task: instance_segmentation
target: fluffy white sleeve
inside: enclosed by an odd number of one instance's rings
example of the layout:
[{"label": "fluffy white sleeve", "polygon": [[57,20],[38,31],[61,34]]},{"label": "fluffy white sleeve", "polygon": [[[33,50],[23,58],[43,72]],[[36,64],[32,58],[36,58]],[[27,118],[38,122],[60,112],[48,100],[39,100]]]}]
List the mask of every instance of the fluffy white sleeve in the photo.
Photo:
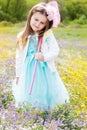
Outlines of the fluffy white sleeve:
[{"label": "fluffy white sleeve", "polygon": [[58,56],[59,52],[59,50],[60,50],[57,42],[55,38],[53,33],[51,33],[45,40],[46,43],[44,44],[47,44],[48,50],[47,48],[47,52],[46,50],[44,54],[43,53],[44,57],[44,61],[47,61],[45,62],[53,60]]},{"label": "fluffy white sleeve", "polygon": [[16,67],[15,65],[16,71],[16,77],[20,77],[21,70],[23,62],[22,59],[23,59],[22,56],[22,45],[21,41],[19,37],[20,37],[20,35],[19,33],[17,37],[19,40],[19,44],[17,49],[16,50]]},{"label": "fluffy white sleeve", "polygon": [[22,59],[21,50],[17,49],[16,52],[16,77],[20,77],[20,75],[22,68],[22,62],[23,64]]}]

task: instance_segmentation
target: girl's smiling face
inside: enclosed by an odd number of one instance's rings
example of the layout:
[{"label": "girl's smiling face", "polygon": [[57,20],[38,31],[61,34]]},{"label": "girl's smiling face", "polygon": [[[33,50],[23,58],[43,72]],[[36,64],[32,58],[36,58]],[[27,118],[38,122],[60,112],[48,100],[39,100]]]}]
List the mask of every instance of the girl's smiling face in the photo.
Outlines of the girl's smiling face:
[{"label": "girl's smiling face", "polygon": [[30,25],[32,29],[35,33],[37,33],[45,27],[47,22],[47,17],[39,12],[37,12],[33,14],[30,21]]}]

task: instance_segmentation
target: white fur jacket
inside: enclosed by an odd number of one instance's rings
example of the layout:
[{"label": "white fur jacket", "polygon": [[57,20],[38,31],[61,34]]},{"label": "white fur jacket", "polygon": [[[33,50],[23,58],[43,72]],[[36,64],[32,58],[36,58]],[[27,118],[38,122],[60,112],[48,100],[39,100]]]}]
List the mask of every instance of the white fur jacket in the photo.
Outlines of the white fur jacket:
[{"label": "white fur jacket", "polygon": [[[55,58],[57,57],[59,53],[59,49],[58,44],[51,29],[46,32],[44,33],[41,49],[41,53],[43,54],[44,58],[44,62],[47,62],[48,66],[52,72],[56,71],[56,69],[54,63]],[[27,52],[29,39],[28,40],[26,46],[23,48],[21,41],[19,43],[19,47],[16,51],[16,77],[20,77],[20,75],[22,71],[23,64],[24,64]]]}]

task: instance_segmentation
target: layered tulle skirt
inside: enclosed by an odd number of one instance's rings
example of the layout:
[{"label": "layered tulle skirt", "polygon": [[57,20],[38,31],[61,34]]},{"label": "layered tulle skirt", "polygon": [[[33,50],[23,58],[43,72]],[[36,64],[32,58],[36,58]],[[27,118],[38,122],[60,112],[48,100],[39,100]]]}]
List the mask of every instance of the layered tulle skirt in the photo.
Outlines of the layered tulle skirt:
[{"label": "layered tulle skirt", "polygon": [[13,83],[13,85],[12,89],[13,93],[16,103],[17,104],[21,105],[25,103],[29,103],[30,104],[34,107],[36,107],[44,109],[53,108],[58,105],[61,104],[68,103],[69,101],[69,95],[59,75],[57,71],[53,72],[50,70],[46,62],[44,62],[38,61],[37,66],[34,82],[32,90],[32,92],[30,95],[30,85],[32,80],[32,76],[34,69],[35,59],[33,55],[31,57],[31,55],[27,57],[24,65],[23,70],[21,73],[21,76],[20,76],[18,85],[15,84],[15,80]]}]

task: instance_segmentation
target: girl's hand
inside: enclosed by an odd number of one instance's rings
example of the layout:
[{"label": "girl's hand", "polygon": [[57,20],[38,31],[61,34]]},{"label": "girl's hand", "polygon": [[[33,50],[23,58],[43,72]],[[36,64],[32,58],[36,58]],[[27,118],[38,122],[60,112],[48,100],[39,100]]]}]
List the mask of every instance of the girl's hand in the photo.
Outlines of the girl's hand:
[{"label": "girl's hand", "polygon": [[43,57],[42,53],[38,52],[40,53],[36,53],[35,55],[35,59],[42,61],[44,61],[44,55]]},{"label": "girl's hand", "polygon": [[18,84],[19,78],[20,77],[16,77],[16,86]]}]

